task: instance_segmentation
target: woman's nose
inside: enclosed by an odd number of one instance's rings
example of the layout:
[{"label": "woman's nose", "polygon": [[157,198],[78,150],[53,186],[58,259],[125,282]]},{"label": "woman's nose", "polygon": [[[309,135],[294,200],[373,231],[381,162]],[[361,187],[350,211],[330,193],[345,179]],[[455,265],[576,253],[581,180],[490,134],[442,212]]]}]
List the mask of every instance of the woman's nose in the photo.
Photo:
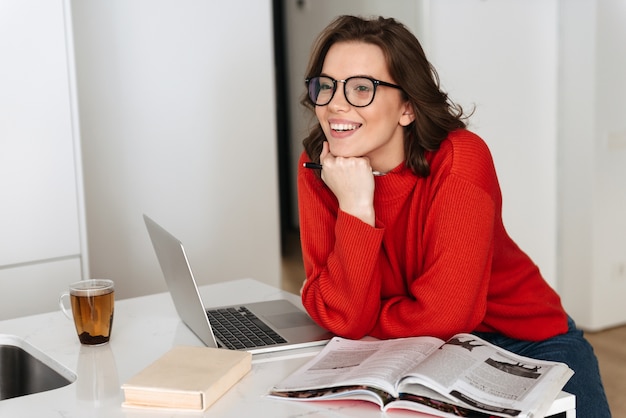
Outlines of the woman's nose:
[{"label": "woman's nose", "polygon": [[332,98],[328,105],[332,107],[334,111],[344,110],[349,109],[351,105],[347,100],[345,93],[345,82],[340,80],[337,81],[336,89],[335,93]]}]

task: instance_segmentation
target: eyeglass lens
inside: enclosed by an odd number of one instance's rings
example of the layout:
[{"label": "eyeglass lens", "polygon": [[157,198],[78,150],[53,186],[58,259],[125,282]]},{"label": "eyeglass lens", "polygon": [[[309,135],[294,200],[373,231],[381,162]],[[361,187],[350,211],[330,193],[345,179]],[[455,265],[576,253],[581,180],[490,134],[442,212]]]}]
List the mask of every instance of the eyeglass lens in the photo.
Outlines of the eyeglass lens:
[{"label": "eyeglass lens", "polygon": [[356,107],[364,107],[369,105],[373,100],[376,86],[374,82],[368,78],[358,77],[352,77],[345,80],[335,80],[329,77],[320,76],[311,78],[308,83],[308,93],[311,100],[316,106],[323,106],[329,104],[335,93],[337,87],[337,83],[344,83],[344,95],[349,104]]}]

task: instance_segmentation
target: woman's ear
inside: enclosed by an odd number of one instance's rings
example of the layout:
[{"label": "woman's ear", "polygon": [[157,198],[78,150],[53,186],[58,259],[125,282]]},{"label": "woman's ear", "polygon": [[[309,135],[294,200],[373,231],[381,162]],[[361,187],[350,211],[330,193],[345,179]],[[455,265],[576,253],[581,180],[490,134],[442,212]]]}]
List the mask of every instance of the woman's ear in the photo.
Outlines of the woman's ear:
[{"label": "woman's ear", "polygon": [[405,102],[403,112],[399,121],[400,126],[407,126],[415,120],[415,117],[412,105],[411,106],[410,102]]}]

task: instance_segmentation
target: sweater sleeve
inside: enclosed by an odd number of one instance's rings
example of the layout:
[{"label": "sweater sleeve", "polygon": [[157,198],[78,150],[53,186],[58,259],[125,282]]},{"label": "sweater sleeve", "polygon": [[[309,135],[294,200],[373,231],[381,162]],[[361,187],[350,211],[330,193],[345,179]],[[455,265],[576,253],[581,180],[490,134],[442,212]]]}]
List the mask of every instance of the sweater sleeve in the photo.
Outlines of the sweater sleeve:
[{"label": "sweater sleeve", "polygon": [[[457,332],[467,332],[475,329],[484,317],[493,251],[493,232],[496,207],[493,197],[485,190],[491,186],[466,180],[466,175],[443,170],[432,180],[433,185],[427,198],[429,209],[413,228],[424,229],[420,244],[413,242],[406,244],[414,248],[414,256],[422,263],[417,276],[404,278],[406,288],[392,296],[383,297],[382,280],[390,281],[398,269],[397,263],[389,260],[394,249],[385,246],[385,228],[378,219],[374,228],[339,210],[335,197],[314,172],[301,169],[299,175],[300,232],[307,280],[302,293],[303,304],[314,320],[335,334],[350,338],[359,338],[370,335],[380,338],[391,338],[418,335],[429,335],[446,338]],[[492,173],[487,172],[477,177],[489,179]],[[476,172],[469,174],[473,178],[477,176]]]},{"label": "sweater sleeve", "polygon": [[378,262],[384,230],[380,228],[373,228],[354,217],[339,210],[336,198],[319,177],[313,171],[300,169],[298,175],[298,193],[301,241],[306,280],[302,290],[302,301],[306,310],[318,324],[336,334],[349,338],[360,338],[370,333],[380,314],[381,276],[378,271]]},{"label": "sweater sleeve", "polygon": [[414,335],[430,335],[446,339],[459,332],[470,332],[476,329],[485,318],[492,274],[496,230],[501,211],[501,194],[491,154],[483,141],[473,136],[466,136],[459,140],[447,141],[431,160],[431,175],[427,180],[427,186],[420,188],[422,203],[418,206],[414,203],[415,213],[419,213],[419,219],[409,219],[406,235],[413,241],[407,243],[407,249],[413,246],[412,253],[406,257],[416,257],[421,264],[406,275],[406,291],[384,298],[381,302],[380,317],[370,335],[381,338],[390,338]]},{"label": "sweater sleeve", "polygon": [[392,262],[383,241],[385,230],[384,225],[377,224],[374,228],[338,209],[334,196],[312,172],[301,172],[299,178],[300,229],[305,271],[307,279],[302,294],[303,305],[315,321],[335,334],[355,339],[370,335],[380,338],[392,338],[419,335],[431,335],[445,339],[458,332],[468,332],[476,328],[484,318],[493,249],[493,233],[495,206],[492,197],[481,188],[457,175],[446,176],[437,187],[424,226],[423,248],[415,256],[423,260],[420,276],[407,278],[408,288],[394,296],[382,297],[382,280],[389,280],[398,267]]},{"label": "sweater sleeve", "polygon": [[380,338],[391,338],[415,335],[430,335],[446,339],[459,332],[470,332],[480,324],[485,316],[494,246],[493,236],[495,213],[494,200],[484,189],[455,175],[450,175],[438,188],[425,223],[422,253],[423,266],[418,277],[408,277],[408,289],[406,293],[382,299],[379,319],[370,335]]}]

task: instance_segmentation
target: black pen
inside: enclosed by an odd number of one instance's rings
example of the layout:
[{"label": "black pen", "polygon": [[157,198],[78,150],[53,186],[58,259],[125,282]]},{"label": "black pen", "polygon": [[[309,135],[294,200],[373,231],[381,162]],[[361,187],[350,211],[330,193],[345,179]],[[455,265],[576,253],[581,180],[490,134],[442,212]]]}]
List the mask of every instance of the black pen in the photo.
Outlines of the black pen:
[{"label": "black pen", "polygon": [[[303,165],[304,168],[312,169],[316,169],[320,170],[324,167],[320,164],[311,162],[307,162],[303,163]],[[375,176],[381,176],[386,174],[378,171],[372,171],[372,174]]]},{"label": "black pen", "polygon": [[310,162],[306,162],[302,164],[304,168],[313,169],[322,169],[322,165],[317,163]]}]

